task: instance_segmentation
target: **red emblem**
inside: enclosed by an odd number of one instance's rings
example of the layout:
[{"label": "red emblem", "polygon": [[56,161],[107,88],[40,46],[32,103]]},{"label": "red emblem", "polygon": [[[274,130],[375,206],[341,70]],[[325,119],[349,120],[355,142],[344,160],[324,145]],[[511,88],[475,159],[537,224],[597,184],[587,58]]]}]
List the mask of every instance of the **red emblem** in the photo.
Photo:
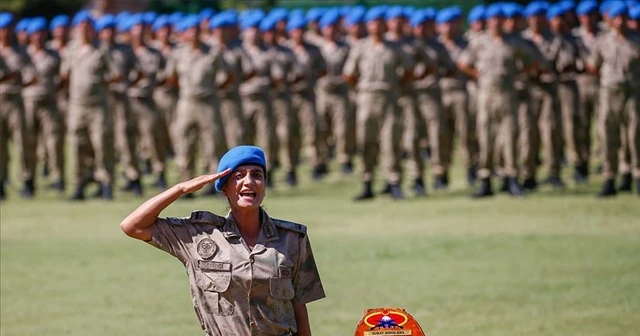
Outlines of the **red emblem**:
[{"label": "red emblem", "polygon": [[403,309],[399,308],[378,308],[376,309],[368,309],[365,313],[365,315],[358,325],[355,336],[384,336],[401,335],[426,336],[415,319]]}]

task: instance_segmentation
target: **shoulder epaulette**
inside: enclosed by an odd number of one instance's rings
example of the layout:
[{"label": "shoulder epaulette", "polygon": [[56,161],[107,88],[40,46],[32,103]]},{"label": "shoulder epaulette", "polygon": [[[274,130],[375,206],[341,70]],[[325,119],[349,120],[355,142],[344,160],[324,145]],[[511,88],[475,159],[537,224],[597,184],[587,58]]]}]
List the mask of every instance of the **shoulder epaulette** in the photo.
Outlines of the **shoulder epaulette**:
[{"label": "shoulder epaulette", "polygon": [[191,214],[189,219],[192,224],[211,224],[216,226],[220,226],[224,225],[225,219],[222,217],[212,213],[208,211],[204,211],[200,210],[201,211],[193,211]]},{"label": "shoulder epaulette", "polygon": [[297,232],[301,234],[306,235],[307,231],[307,227],[305,225],[293,222],[283,220],[279,219],[272,219],[275,225],[281,228]]}]

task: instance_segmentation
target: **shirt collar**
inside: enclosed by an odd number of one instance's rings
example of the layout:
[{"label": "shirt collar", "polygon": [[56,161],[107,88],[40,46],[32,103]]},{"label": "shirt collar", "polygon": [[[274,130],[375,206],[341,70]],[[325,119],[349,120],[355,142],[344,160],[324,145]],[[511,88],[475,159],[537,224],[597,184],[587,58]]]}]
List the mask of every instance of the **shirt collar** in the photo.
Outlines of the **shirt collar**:
[{"label": "shirt collar", "polygon": [[[260,231],[257,241],[258,243],[274,241],[279,240],[279,236],[277,227],[272,220],[264,210],[260,210],[261,217],[262,219]],[[226,238],[239,237],[241,236],[239,230],[230,210],[226,217],[225,223],[222,229],[222,233]]]}]

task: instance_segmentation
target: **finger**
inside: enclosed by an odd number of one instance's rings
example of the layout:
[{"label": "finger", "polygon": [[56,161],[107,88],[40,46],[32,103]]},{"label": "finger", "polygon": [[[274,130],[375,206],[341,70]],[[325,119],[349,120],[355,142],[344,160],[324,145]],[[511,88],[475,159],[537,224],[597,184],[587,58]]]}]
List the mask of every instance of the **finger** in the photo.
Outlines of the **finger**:
[{"label": "finger", "polygon": [[230,167],[222,172],[212,175],[215,179],[218,179],[227,175],[231,172],[231,171]]}]

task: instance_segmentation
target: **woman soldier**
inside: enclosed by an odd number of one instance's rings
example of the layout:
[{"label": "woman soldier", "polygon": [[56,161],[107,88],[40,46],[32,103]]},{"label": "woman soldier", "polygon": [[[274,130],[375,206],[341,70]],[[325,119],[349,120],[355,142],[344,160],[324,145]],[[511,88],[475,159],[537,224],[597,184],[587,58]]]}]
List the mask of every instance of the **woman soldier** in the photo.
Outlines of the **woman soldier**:
[{"label": "woman soldier", "polygon": [[[265,178],[267,169],[264,152],[256,146],[239,146],[230,150],[222,157],[216,174],[201,176],[178,184],[144,203],[127,217],[120,226],[128,236],[144,241],[178,258],[185,266],[189,279],[194,306],[203,330],[209,335],[311,335],[306,305],[325,296],[304,225],[271,218],[261,207],[265,194]],[[182,196],[196,191],[209,183],[215,183],[215,188],[227,197],[231,209],[226,219],[207,211],[194,211],[188,218],[158,218],[161,211]]]}]

